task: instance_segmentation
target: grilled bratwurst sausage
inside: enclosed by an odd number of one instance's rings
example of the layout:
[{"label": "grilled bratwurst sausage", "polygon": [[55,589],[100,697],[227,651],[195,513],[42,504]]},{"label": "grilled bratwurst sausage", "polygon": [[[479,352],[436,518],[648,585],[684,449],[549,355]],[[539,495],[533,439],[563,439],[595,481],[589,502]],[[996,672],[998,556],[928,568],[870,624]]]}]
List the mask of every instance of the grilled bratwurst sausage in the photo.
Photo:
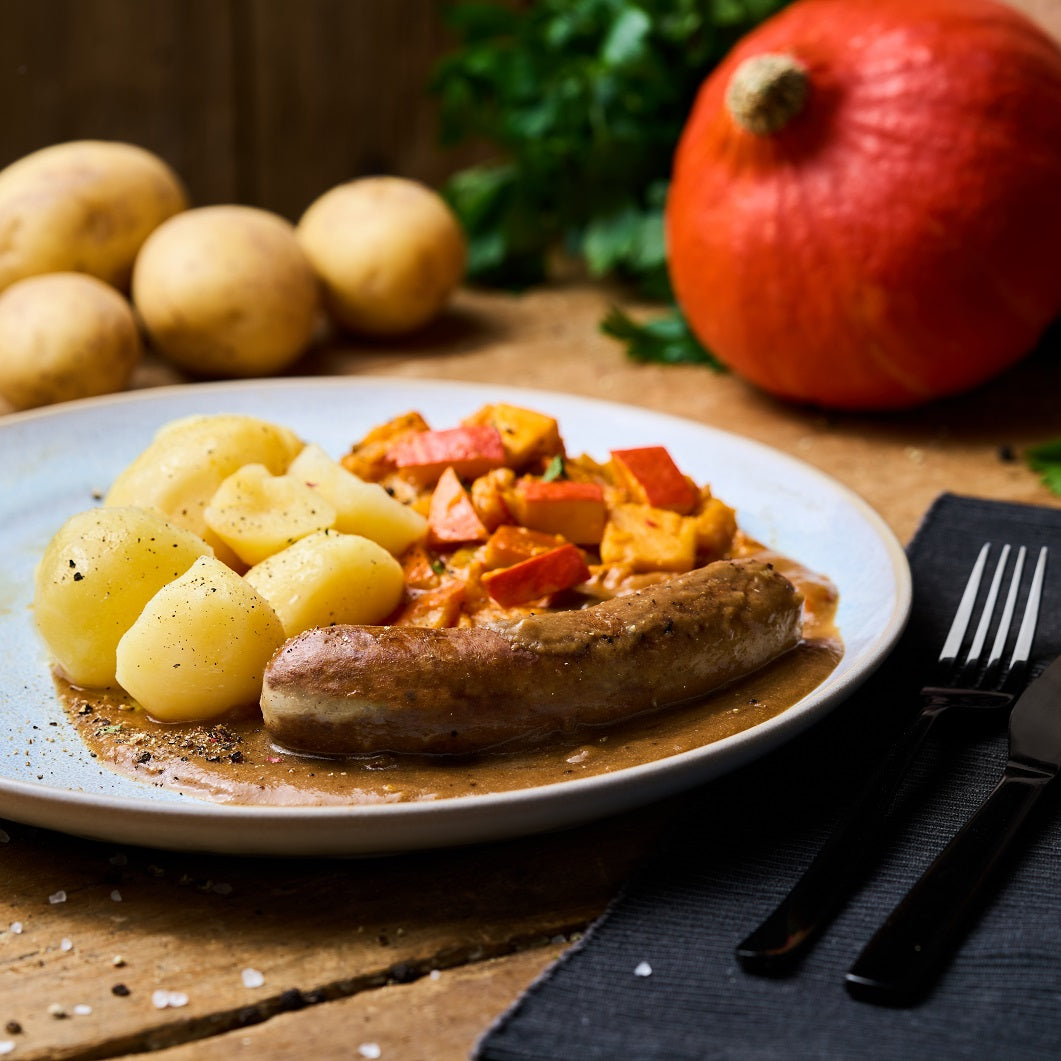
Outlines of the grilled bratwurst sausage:
[{"label": "grilled bratwurst sausage", "polygon": [[767,564],[754,560],[719,561],[664,583],[579,610],[532,614],[500,627],[441,628],[338,626],[311,629],[290,640],[275,654],[266,671],[261,704],[266,727],[274,739],[292,750],[328,755],[381,752],[418,753],[469,753],[522,737],[618,721],[655,708],[700,697],[755,670],[794,646],[801,637],[801,597],[789,581]]}]

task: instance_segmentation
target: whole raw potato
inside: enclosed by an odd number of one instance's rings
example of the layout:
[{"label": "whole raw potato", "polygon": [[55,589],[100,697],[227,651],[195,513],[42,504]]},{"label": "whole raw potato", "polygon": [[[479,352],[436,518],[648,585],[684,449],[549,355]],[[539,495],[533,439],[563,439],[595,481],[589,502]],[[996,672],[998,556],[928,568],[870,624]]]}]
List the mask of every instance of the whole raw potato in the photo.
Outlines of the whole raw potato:
[{"label": "whole raw potato", "polygon": [[115,392],[124,388],[143,353],[140,335],[132,308],[125,297],[103,281],[82,273],[63,272],[24,278],[0,293],[0,394],[14,410],[22,410],[75,399]]},{"label": "whole raw potato", "polygon": [[400,335],[424,326],[438,314],[464,277],[467,254],[465,236],[456,218],[439,194],[424,185],[404,178],[383,176],[357,179],[330,189],[308,207],[297,225],[298,239],[323,283],[328,310],[339,324],[354,332],[378,336]]},{"label": "whole raw potato", "polygon": [[144,240],[161,222],[188,207],[187,196],[180,179],[165,161],[141,147],[121,142],[83,140],[51,145],[28,155],[0,170],[0,291],[21,278],[45,273],[69,271],[89,273],[126,292],[128,288],[133,262]]},{"label": "whole raw potato", "polygon": [[133,268],[132,297],[152,345],[165,357],[193,373],[214,377],[245,377],[271,374],[287,367],[303,354],[313,338],[320,310],[320,285],[287,220],[267,210],[241,205],[220,205],[191,209],[164,222],[146,241]]}]

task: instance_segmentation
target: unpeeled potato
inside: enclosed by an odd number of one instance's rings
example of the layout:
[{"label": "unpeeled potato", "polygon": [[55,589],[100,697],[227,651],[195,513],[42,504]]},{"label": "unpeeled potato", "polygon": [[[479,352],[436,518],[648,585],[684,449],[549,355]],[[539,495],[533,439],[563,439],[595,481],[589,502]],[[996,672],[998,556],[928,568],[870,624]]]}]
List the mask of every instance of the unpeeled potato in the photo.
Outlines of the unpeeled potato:
[{"label": "unpeeled potato", "polygon": [[160,225],[145,242],[136,260],[132,281],[132,297],[152,345],[164,357],[195,374],[212,377],[247,377],[273,374],[289,366],[306,351],[316,331],[320,313],[320,285],[287,220],[270,211],[242,205],[219,205],[190,209]]},{"label": "unpeeled potato", "polygon": [[420,182],[392,176],[360,178],[332,188],[310,204],[297,224],[297,238],[324,286],[326,304],[332,316],[344,328],[367,335],[388,336],[404,334],[424,326],[440,312],[464,277],[467,253],[465,236],[457,219],[440,195]]},{"label": "unpeeled potato", "polygon": [[123,390],[142,355],[140,334],[131,306],[123,295],[101,280],[83,273],[55,273],[23,278],[0,293],[0,394],[13,410],[21,410]]},{"label": "unpeeled potato", "polygon": [[66,271],[86,272],[126,292],[135,258],[145,238],[163,221],[188,207],[187,196],[181,181],[169,165],[153,153],[135,145],[114,141],[80,140],[52,145],[31,153],[0,170],[0,290],[27,276]]}]

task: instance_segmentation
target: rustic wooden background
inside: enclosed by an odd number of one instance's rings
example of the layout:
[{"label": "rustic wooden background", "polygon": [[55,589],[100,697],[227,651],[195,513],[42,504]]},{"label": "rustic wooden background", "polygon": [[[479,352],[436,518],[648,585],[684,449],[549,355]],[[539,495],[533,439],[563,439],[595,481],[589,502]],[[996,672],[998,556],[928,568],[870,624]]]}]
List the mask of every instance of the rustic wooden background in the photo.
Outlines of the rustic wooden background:
[{"label": "rustic wooden background", "polygon": [[[340,181],[375,172],[389,172],[437,183],[483,150],[472,145],[455,152],[439,146],[434,101],[426,90],[435,62],[452,44],[442,19],[446,0],[0,0],[0,167],[46,144],[83,137],[129,140],[159,153],[181,173],[196,204],[235,201],[270,208],[295,220],[315,196]],[[1061,0],[1010,0],[1060,36]]]},{"label": "rustic wooden background", "polygon": [[439,147],[434,102],[426,89],[435,61],[452,43],[443,23],[444,4],[438,0],[0,0],[0,167],[48,143],[84,137],[126,140],[156,151],[181,173],[196,204],[232,201],[267,207],[295,220],[312,199],[332,185],[368,173],[390,172],[438,183],[469,156]]}]

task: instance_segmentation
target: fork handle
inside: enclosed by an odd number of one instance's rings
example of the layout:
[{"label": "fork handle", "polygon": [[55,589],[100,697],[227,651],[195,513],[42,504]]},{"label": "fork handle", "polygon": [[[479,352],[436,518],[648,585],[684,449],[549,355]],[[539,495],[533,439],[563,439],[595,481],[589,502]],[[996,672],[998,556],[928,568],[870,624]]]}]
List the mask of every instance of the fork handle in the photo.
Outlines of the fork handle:
[{"label": "fork handle", "polygon": [[947,845],[865,947],[846,976],[846,987],[853,998],[888,1005],[911,1005],[924,996],[948,961],[995,877],[1004,857],[1026,818],[1054,774],[1009,763],[1003,777],[982,806]]},{"label": "fork handle", "polygon": [[924,709],[902,733],[882,765],[862,792],[848,817],[830,837],[795,885],[774,911],[738,945],[736,954],[742,967],[748,973],[777,977],[791,971],[822,929],[836,913],[867,861],[904,775],[942,712],[941,708],[930,706]]}]

